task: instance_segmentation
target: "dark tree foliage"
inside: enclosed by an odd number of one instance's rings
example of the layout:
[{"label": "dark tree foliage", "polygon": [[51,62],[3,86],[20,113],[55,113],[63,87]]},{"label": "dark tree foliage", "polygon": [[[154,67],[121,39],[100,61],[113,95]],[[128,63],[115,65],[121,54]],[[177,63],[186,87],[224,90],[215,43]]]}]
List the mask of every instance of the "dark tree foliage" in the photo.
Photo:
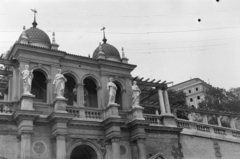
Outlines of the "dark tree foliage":
[{"label": "dark tree foliage", "polygon": [[240,112],[240,100],[239,98],[231,89],[228,91],[225,90],[220,88],[210,87],[205,93],[205,100],[198,104],[200,109],[204,109],[220,111],[227,111],[236,112],[234,113]]},{"label": "dark tree foliage", "polygon": [[169,102],[171,106],[178,105],[186,105],[186,94],[182,91],[177,91],[170,89],[168,90]]}]

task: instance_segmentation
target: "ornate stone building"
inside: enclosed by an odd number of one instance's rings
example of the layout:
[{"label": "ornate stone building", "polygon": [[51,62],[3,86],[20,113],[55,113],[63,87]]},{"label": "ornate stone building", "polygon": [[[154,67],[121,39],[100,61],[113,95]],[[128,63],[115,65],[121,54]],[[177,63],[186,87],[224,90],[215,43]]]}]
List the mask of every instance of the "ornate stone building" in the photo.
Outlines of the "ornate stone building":
[{"label": "ornate stone building", "polygon": [[[1,89],[4,93],[4,99],[1,103],[0,126],[0,154],[6,158],[11,159],[76,159],[80,158],[91,159],[145,159],[157,154],[157,157],[172,156],[171,152],[172,146],[178,150],[179,140],[178,136],[181,129],[176,127],[174,117],[171,113],[167,93],[167,85],[163,82],[158,81],[156,82],[131,77],[131,73],[136,66],[129,63],[123,52],[121,57],[119,51],[113,46],[107,43],[107,40],[104,34],[103,43],[98,46],[93,53],[92,58],[69,54],[67,52],[58,50],[58,45],[55,41],[54,32],[52,42],[46,33],[37,27],[35,19],[32,27],[23,31],[18,40],[7,54],[0,62],[5,65],[4,70],[1,70],[3,81]],[[147,100],[156,95],[160,102],[159,109],[161,108],[161,116],[143,116],[142,112],[144,108],[140,106],[132,107],[132,83],[135,79],[142,92],[141,99]],[[65,84],[64,96],[66,100],[60,100],[55,97],[53,80],[59,69],[61,69],[64,76],[67,80]],[[32,72],[33,76],[31,87],[31,95],[24,93],[25,87],[23,84],[23,78],[21,74],[27,64],[30,67],[28,72]],[[116,104],[109,104],[109,95],[107,85],[111,76],[117,88],[115,100]],[[162,127],[154,126],[150,126],[150,120],[156,123],[162,123]],[[159,151],[161,146],[163,151]]]},{"label": "ornate stone building", "polygon": [[[131,76],[131,72],[135,69],[136,65],[129,64],[127,59],[123,53],[121,58],[119,51],[113,46],[108,44],[104,34],[103,42],[94,50],[92,58],[75,55],[59,50],[53,34],[52,43],[46,33],[38,28],[35,19],[32,27],[23,31],[17,41],[5,56],[1,56],[0,63],[4,65],[0,70],[0,87],[3,97],[0,101],[0,159],[129,159],[204,159],[220,159],[225,158],[238,159],[240,144],[240,123],[239,114],[235,113],[209,111],[169,105],[166,81],[157,81]],[[177,111],[189,114],[198,114],[197,120],[191,118],[179,119],[174,115]],[[60,89],[56,89],[58,75],[66,81]],[[56,90],[64,98],[56,97]],[[110,86],[115,88],[110,94]],[[141,90],[141,97],[137,98]],[[26,75],[32,78],[27,79]]]}]

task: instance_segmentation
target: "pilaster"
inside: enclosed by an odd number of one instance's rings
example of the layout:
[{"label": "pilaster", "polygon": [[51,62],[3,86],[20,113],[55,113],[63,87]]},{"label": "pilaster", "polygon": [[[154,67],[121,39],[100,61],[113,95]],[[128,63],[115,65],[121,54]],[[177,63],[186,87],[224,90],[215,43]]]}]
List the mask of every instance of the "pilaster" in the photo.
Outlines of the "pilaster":
[{"label": "pilaster", "polygon": [[139,159],[147,159],[146,150],[145,143],[145,139],[139,138],[141,139],[137,139],[137,144],[139,155]]},{"label": "pilaster", "polygon": [[52,92],[53,88],[52,90],[52,84],[51,79],[46,79],[47,91],[46,93],[47,97],[46,96],[47,100],[47,103],[52,103]]},{"label": "pilaster", "polygon": [[111,139],[112,145],[112,158],[115,159],[120,159],[120,143],[119,145],[120,139],[118,138],[113,138]]},{"label": "pilaster", "polygon": [[17,121],[18,126],[18,130],[17,135],[21,138],[20,149],[20,159],[31,159],[31,135],[33,132],[34,124],[33,126],[33,121],[40,116],[41,112],[37,111],[29,110],[18,110],[14,112],[13,117],[14,120]]},{"label": "pilaster", "polygon": [[79,83],[78,85],[77,83],[77,106],[80,107],[84,107],[84,85]]},{"label": "pilaster", "polygon": [[66,159],[66,136],[64,135],[57,135],[56,138],[56,159]]},{"label": "pilaster", "polygon": [[66,137],[68,134],[68,128],[67,123],[74,118],[74,115],[66,113],[53,112],[53,113],[48,116],[48,120],[51,124],[52,130],[52,138],[55,138],[56,140],[56,150],[55,155],[56,153],[56,159],[66,159]]},{"label": "pilaster", "polygon": [[102,108],[103,106],[102,101],[102,97],[101,99],[102,95],[102,88],[103,87],[99,86],[96,88],[97,94],[98,108]]}]

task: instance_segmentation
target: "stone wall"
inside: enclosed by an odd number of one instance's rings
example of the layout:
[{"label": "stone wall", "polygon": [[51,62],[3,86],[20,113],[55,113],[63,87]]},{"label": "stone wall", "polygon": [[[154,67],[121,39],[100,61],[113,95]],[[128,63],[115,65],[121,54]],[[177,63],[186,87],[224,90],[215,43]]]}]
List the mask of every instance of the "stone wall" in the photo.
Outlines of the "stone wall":
[{"label": "stone wall", "polygon": [[227,141],[214,139],[210,138],[206,138],[181,134],[180,137],[180,142],[182,147],[183,157],[185,159],[239,159],[240,153],[240,143],[235,143]]},{"label": "stone wall", "polygon": [[46,125],[45,126],[41,125],[35,125],[34,129],[34,133],[32,135],[32,139],[31,144],[32,142],[32,148],[31,152],[32,156],[33,159],[48,159],[52,158],[52,152],[51,135],[50,137],[51,131],[50,126]]},{"label": "stone wall", "polygon": [[8,159],[17,159],[18,157],[18,149],[19,143],[17,138],[16,135],[0,135],[0,156],[3,156],[7,158]]},{"label": "stone wall", "polygon": [[160,152],[166,157],[169,159],[174,159],[177,157],[181,158],[182,155],[180,150],[178,137],[176,134],[172,134],[169,132],[162,133],[162,131],[160,135],[160,133],[148,133],[147,136],[148,136],[146,142],[147,157],[149,158],[151,156],[156,154]]}]

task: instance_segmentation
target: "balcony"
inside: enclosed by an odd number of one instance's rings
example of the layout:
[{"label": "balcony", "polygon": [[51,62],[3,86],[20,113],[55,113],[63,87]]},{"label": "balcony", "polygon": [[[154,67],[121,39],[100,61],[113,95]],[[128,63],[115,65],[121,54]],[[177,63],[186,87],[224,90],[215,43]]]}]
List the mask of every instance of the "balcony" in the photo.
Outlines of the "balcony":
[{"label": "balcony", "polygon": [[101,109],[86,107],[77,107],[67,106],[66,111],[69,113],[74,115],[74,119],[83,120],[100,121],[104,120],[103,119],[103,110]]}]

